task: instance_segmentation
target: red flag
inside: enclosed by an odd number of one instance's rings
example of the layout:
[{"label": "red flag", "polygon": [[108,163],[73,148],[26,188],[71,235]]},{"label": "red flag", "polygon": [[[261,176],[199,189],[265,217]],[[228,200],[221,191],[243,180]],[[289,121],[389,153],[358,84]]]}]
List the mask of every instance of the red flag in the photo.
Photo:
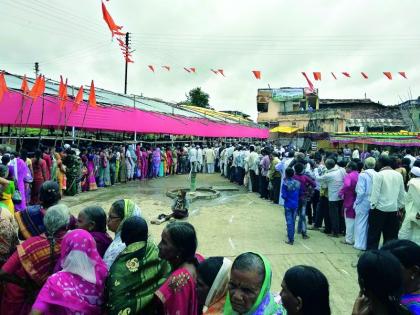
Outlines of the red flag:
[{"label": "red flag", "polygon": [[190,67],[191,72],[196,73],[196,68],[192,67],[191,69]]},{"label": "red flag", "polygon": [[314,86],[312,82],[310,80],[305,72],[302,72],[302,74],[305,78],[308,84],[309,88],[311,91],[312,93],[314,90]]},{"label": "red flag", "polygon": [[2,101],[4,93],[8,91],[8,90],[4,76],[4,72],[3,71],[0,75],[0,101]]},{"label": "red flag", "polygon": [[261,79],[261,71],[255,70],[252,71],[252,72],[254,75],[256,79]]},{"label": "red flag", "polygon": [[118,38],[117,37],[117,41],[118,41],[120,46],[124,46],[125,47],[126,46],[124,41],[122,39]]},{"label": "red flag", "polygon": [[35,81],[34,86],[33,84],[32,88],[29,93],[29,96],[35,100],[38,96],[38,91],[40,88],[42,83],[41,82],[41,76],[38,76]]},{"label": "red flag", "polygon": [[170,71],[170,66],[162,66],[162,68],[167,69],[165,70]]},{"label": "red flag", "polygon": [[222,69],[220,69],[216,70],[223,76],[226,76],[224,74],[224,70]]},{"label": "red flag", "polygon": [[29,89],[26,77],[26,75],[24,75],[21,86],[22,93],[26,95],[29,93]]},{"label": "red flag", "polygon": [[88,104],[93,107],[95,108],[97,107],[95,91],[94,82],[92,79],[91,84],[90,91],[88,100]]},{"label": "red flag", "polygon": [[125,58],[125,59],[127,63],[133,63],[135,62],[128,57]]},{"label": "red flag", "polygon": [[73,111],[77,111],[78,107],[83,100],[83,87],[82,85],[79,89],[79,90],[74,100],[73,109]]},{"label": "red flag", "polygon": [[346,77],[350,78],[351,77],[349,73],[347,72],[342,72],[342,74]]},{"label": "red flag", "polygon": [[102,8],[103,18],[107,24],[112,34],[112,36],[117,35],[126,35],[123,33],[119,31],[122,29],[122,26],[120,26],[116,25],[113,19],[107,10],[103,2],[102,3]]},{"label": "red flag", "polygon": [[45,80],[45,76],[42,76],[41,79],[40,88],[39,86],[38,95],[36,96],[40,97],[39,96],[43,95],[43,94],[45,90],[46,85]]},{"label": "red flag", "polygon": [[155,72],[153,65],[148,65],[148,68],[153,72]]},{"label": "red flag", "polygon": [[407,79],[406,73],[404,72],[398,72],[403,78]]},{"label": "red flag", "polygon": [[317,81],[319,81],[317,80],[321,81],[321,72],[313,72],[314,79]]},{"label": "red flag", "polygon": [[58,98],[62,98],[62,96],[64,88],[64,84],[62,76],[60,74],[60,80],[58,92]]},{"label": "red flag", "polygon": [[190,70],[185,67],[184,66],[184,70],[188,72],[189,73],[192,71]]},{"label": "red flag", "polygon": [[362,72],[361,71],[361,75],[362,75],[364,79],[368,79],[368,75],[366,73]]},{"label": "red flag", "polygon": [[392,80],[392,76],[391,72],[383,72],[384,75],[390,80]]},{"label": "red flag", "polygon": [[337,80],[337,79],[336,75],[332,72],[331,73],[332,75],[335,80]]}]

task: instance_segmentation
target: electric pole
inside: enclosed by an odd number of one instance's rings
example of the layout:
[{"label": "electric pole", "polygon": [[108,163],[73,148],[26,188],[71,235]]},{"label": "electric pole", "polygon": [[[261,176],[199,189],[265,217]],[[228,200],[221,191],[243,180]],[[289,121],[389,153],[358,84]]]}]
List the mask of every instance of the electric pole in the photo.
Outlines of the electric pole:
[{"label": "electric pole", "polygon": [[126,33],[125,42],[125,79],[124,90],[124,94],[127,94],[127,82],[128,64],[128,57],[129,51],[130,37],[130,33],[128,32]]},{"label": "electric pole", "polygon": [[39,63],[37,62],[36,61],[34,65],[35,77],[38,77],[39,71]]}]

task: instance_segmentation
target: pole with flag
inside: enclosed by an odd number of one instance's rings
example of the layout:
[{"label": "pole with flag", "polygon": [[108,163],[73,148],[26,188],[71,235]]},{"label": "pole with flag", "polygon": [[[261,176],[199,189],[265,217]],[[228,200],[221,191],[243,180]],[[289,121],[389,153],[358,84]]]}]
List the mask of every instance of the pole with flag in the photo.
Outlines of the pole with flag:
[{"label": "pole with flag", "polygon": [[[86,105],[86,109],[84,115],[81,126],[81,131],[84,127],[85,120],[86,118],[87,112],[90,106],[94,108],[97,108],[96,97],[94,83],[93,79],[91,82],[91,83],[89,95],[88,102]],[[78,147],[80,143],[80,137],[78,140]]]}]

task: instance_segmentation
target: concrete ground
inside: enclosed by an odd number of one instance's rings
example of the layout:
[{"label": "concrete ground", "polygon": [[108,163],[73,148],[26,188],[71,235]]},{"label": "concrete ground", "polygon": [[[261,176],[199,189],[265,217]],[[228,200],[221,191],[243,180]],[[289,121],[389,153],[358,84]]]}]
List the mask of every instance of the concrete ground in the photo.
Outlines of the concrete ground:
[{"label": "concrete ground", "polygon": [[[239,191],[222,192],[221,196],[217,199],[211,200],[199,200],[191,203],[189,222],[196,227],[199,244],[198,251],[207,257],[212,256],[224,256],[232,258],[245,251],[255,251],[266,255],[272,264],[273,274],[272,292],[280,291],[283,276],[286,270],[292,266],[301,264],[314,266],[322,271],[328,279],[330,286],[330,301],[333,314],[350,314],[354,300],[358,293],[357,272],[353,266],[357,263],[357,251],[350,246],[341,244],[339,239],[331,238],[317,231],[309,231],[310,240],[302,240],[301,236],[296,236],[295,243],[292,247],[284,243],[286,236],[286,230],[283,208],[260,198],[257,194],[246,192],[242,186]],[[69,206],[73,214],[77,214],[82,208],[91,205],[100,205],[107,211],[115,200],[126,198],[132,199],[140,206],[143,216],[149,221],[161,213],[170,213],[170,207],[172,200],[165,194],[168,189],[187,188],[189,183],[186,175],[178,175],[164,178],[141,182],[137,181],[126,184],[119,184],[109,188],[102,188],[94,192],[83,193],[73,197],[65,197],[63,201]],[[235,186],[219,175],[198,174],[197,179],[197,187],[204,186]],[[155,225],[149,224],[149,230],[156,242],[160,242],[160,234],[165,225]]]}]

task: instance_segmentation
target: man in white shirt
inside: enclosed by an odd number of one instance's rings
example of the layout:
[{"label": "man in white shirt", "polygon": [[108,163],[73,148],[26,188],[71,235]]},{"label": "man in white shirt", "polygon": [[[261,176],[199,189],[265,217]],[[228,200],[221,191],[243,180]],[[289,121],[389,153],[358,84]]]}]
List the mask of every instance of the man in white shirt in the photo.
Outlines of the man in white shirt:
[{"label": "man in white shirt", "polygon": [[332,237],[339,237],[339,235],[343,230],[345,226],[340,226],[342,221],[342,209],[343,203],[342,198],[339,196],[339,192],[343,185],[346,173],[345,169],[339,167],[333,159],[328,159],[324,162],[327,169],[325,174],[319,177],[319,181],[321,185],[326,184],[328,189],[329,211],[330,219],[331,223]]},{"label": "man in white shirt", "polygon": [[373,177],[372,192],[370,198],[371,209],[369,215],[368,226],[367,250],[378,249],[381,233],[383,234],[384,243],[390,240],[398,238],[399,220],[398,210],[404,207],[405,194],[403,178],[401,174],[391,168],[392,161],[388,155],[381,155],[377,161],[377,165],[381,170]]},{"label": "man in white shirt", "polygon": [[356,146],[352,153],[352,159],[360,159],[360,155],[359,148]]},{"label": "man in white shirt", "polygon": [[196,172],[200,172],[202,171],[203,161],[203,152],[200,146],[197,145],[197,163],[198,171]]},{"label": "man in white shirt", "polygon": [[406,155],[403,157],[406,158],[410,159],[410,168],[412,168],[416,159],[413,155],[412,157],[411,150],[409,149],[410,148],[406,149]]},{"label": "man in white shirt", "polygon": [[215,161],[216,155],[214,149],[210,148],[205,148],[204,151],[205,159],[207,167],[207,171],[209,174],[213,174],[214,173]]},{"label": "man in white shirt", "polygon": [[192,146],[188,153],[188,156],[190,164],[190,170],[194,171],[192,172],[197,172],[197,151],[196,147]]},{"label": "man in white shirt", "polygon": [[249,149],[250,153],[246,162],[248,171],[249,173],[249,180],[250,184],[249,187],[250,192],[258,192],[258,177],[259,173],[258,170],[259,160],[259,156],[257,152],[255,152],[255,148],[252,144]]}]

